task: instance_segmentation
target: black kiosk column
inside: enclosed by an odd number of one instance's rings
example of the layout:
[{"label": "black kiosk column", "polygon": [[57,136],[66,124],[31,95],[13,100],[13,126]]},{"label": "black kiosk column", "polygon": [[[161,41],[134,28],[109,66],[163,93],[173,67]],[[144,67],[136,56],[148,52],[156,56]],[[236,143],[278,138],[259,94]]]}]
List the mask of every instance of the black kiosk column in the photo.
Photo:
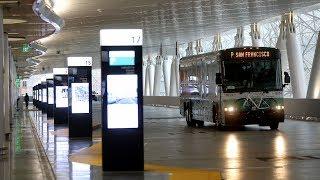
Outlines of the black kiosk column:
[{"label": "black kiosk column", "polygon": [[68,74],[69,96],[69,111],[68,115],[69,119],[68,118],[69,126],[69,138],[92,138],[92,57],[68,57],[67,62],[68,60]]},{"label": "black kiosk column", "polygon": [[41,83],[42,95],[42,111],[43,113],[47,113],[47,85],[46,81],[42,81]]},{"label": "black kiosk column", "polygon": [[38,90],[38,85],[35,85],[35,98],[36,96],[35,101],[35,107],[38,108],[39,97]]},{"label": "black kiosk column", "polygon": [[102,98],[103,102],[102,111],[102,145],[103,171],[144,171],[144,157],[143,134],[143,113],[142,60],[142,30],[138,29],[109,29],[100,31],[101,56]]},{"label": "black kiosk column", "polygon": [[47,84],[47,117],[49,118],[53,118],[54,116],[54,83],[53,79],[48,79],[46,80]]},{"label": "black kiosk column", "polygon": [[38,109],[42,111],[43,108],[42,103],[42,97],[43,99],[42,92],[42,84],[40,83],[38,84],[39,98]]},{"label": "black kiosk column", "polygon": [[53,68],[54,80],[54,124],[68,124],[68,68]]}]

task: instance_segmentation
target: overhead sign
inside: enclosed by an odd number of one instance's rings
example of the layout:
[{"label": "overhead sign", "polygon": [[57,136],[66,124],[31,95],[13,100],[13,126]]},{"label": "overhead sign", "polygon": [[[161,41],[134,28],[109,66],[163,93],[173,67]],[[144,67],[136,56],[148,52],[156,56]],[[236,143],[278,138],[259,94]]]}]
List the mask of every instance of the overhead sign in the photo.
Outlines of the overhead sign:
[{"label": "overhead sign", "polygon": [[22,47],[22,52],[29,52],[31,48],[30,48],[29,44],[23,44]]},{"label": "overhead sign", "polygon": [[68,57],[67,60],[68,66],[92,66],[92,57]]},{"label": "overhead sign", "polygon": [[142,46],[143,40],[143,36],[142,29],[102,29],[104,30],[100,30],[100,46]]},{"label": "overhead sign", "polygon": [[68,68],[53,68],[53,74],[56,75],[67,75],[68,73]]}]

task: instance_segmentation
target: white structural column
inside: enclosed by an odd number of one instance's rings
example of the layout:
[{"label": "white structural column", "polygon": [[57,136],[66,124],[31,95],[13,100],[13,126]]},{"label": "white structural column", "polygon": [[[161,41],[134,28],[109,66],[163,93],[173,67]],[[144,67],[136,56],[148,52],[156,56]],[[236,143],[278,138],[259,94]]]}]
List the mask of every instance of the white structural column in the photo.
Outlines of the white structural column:
[{"label": "white structural column", "polygon": [[279,29],[280,27],[280,31],[276,46],[280,51],[281,55],[281,58],[282,72],[289,72],[288,60],[286,44],[286,33],[285,20],[283,16],[282,19]]},{"label": "white structural column", "polygon": [[287,32],[286,30],[287,41],[286,41],[288,60],[289,65],[291,80],[292,90],[293,94],[293,98],[305,98],[306,96],[306,89],[305,74],[303,64],[303,60],[301,50],[298,39],[297,39],[295,26],[293,22],[293,13],[291,12],[288,17]]},{"label": "white structural column", "polygon": [[160,87],[162,75],[162,67],[163,63],[162,50],[162,44],[160,48],[160,52],[159,54],[156,58],[155,72],[154,79],[154,83],[153,96],[160,96]]},{"label": "white structural column", "polygon": [[179,64],[180,58],[178,50],[178,44],[176,41],[176,51],[175,55],[172,60],[171,67],[170,85],[170,96],[178,96],[179,94],[179,83],[180,79],[179,72]]},{"label": "white structural column", "polygon": [[234,48],[235,47],[243,47],[244,41],[244,36],[243,31],[244,31],[242,26],[237,28],[237,33],[235,37],[234,36],[235,42]]},{"label": "white structural column", "polygon": [[9,85],[9,73],[10,69],[9,64],[9,51],[8,34],[6,33],[4,33],[4,86],[3,84],[4,90],[4,108],[5,126],[5,134],[10,133],[10,102]]},{"label": "white structural column", "polygon": [[221,36],[222,35],[218,34],[214,36],[213,45],[213,49],[212,50],[213,52],[216,51],[223,49],[222,48]]},{"label": "white structural column", "polygon": [[196,43],[195,50],[197,55],[203,53],[203,49],[201,40],[202,39],[196,41]]},{"label": "white structural column", "polygon": [[1,154],[5,146],[5,130],[4,111],[4,87],[3,89],[4,82],[3,71],[4,63],[3,65],[4,59],[4,42],[3,44],[4,39],[3,20],[3,8],[4,7],[0,6],[0,71],[1,69],[0,78],[0,152]]},{"label": "white structural column", "polygon": [[149,55],[147,62],[147,75],[148,73],[146,80],[148,84],[145,86],[148,86],[148,94],[149,96],[153,96],[154,79],[155,69],[154,64],[150,56]]},{"label": "white structural column", "polygon": [[310,77],[308,90],[307,94],[307,98],[312,99],[320,99],[320,32],[319,32],[317,44],[315,53],[313,63]]},{"label": "white structural column", "polygon": [[145,97],[146,93],[146,79],[147,73],[146,75],[147,70],[146,72],[147,68],[147,64],[146,61],[143,60],[142,65],[142,71],[143,71],[142,75],[143,81],[143,94]]},{"label": "white structural column", "polygon": [[170,78],[171,74],[170,70],[171,64],[169,59],[165,58],[163,58],[163,75],[164,79],[165,93],[166,96],[169,96],[170,92]]},{"label": "white structural column", "polygon": [[250,33],[252,41],[252,46],[255,47],[262,47],[263,45],[261,38],[260,31],[259,27],[257,23],[255,23],[251,25],[251,31]]},{"label": "white structural column", "polygon": [[186,56],[190,56],[194,55],[193,47],[193,43],[191,42],[189,42],[186,50]]}]

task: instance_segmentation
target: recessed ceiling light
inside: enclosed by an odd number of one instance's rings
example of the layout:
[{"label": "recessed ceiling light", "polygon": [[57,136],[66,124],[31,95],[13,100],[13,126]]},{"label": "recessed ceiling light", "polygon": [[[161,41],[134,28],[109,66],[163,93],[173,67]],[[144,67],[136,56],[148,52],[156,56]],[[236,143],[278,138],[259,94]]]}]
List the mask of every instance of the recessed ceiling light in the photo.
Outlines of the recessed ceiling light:
[{"label": "recessed ceiling light", "polygon": [[27,21],[22,19],[18,19],[4,18],[3,20],[3,24],[6,25],[15,24],[19,24],[27,22]]},{"label": "recessed ceiling light", "polygon": [[10,35],[18,35],[20,33],[12,32],[10,32],[6,34]]},{"label": "recessed ceiling light", "polygon": [[8,40],[9,41],[11,42],[16,41],[22,41],[26,39],[25,37],[9,37]]},{"label": "recessed ceiling light", "polygon": [[16,0],[8,1],[10,0],[6,0],[4,1],[0,1],[0,4],[14,4],[19,2]]}]

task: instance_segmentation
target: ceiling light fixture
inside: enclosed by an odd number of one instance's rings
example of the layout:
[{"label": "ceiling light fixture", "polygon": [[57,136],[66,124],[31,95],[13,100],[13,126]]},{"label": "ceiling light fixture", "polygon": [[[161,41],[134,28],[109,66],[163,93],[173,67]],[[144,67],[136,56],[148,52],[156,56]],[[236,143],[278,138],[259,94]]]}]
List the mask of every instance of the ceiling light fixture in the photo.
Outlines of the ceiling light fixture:
[{"label": "ceiling light fixture", "polygon": [[18,35],[20,33],[12,32],[10,32],[6,34],[10,35]]},{"label": "ceiling light fixture", "polygon": [[27,39],[24,37],[10,37],[9,36],[8,41],[12,42],[19,41],[23,41]]},{"label": "ceiling light fixture", "polygon": [[0,1],[0,4],[15,4],[19,2],[17,0],[7,1],[9,0],[5,1]]},{"label": "ceiling light fixture", "polygon": [[3,24],[5,25],[18,24],[25,23],[28,21],[21,19],[16,19],[8,18],[4,18],[3,20]]}]

